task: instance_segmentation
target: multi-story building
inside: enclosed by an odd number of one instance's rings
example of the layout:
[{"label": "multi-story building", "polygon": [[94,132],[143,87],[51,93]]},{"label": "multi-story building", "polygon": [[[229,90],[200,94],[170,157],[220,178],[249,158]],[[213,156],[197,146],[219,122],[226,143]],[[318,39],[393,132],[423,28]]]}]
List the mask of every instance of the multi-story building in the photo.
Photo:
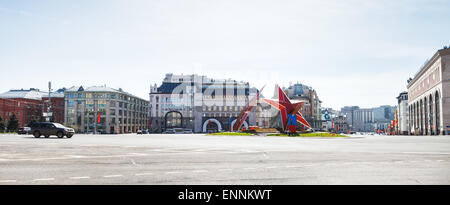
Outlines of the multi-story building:
[{"label": "multi-story building", "polygon": [[409,121],[408,116],[409,116],[408,111],[408,93],[406,92],[401,92],[397,98],[398,102],[397,111],[397,121],[396,126],[398,130],[398,134],[408,135],[409,125]]},{"label": "multi-story building", "polygon": [[341,113],[345,115],[347,119],[349,125],[349,129],[353,131],[368,132],[372,132],[379,129],[384,130],[393,119],[394,121],[394,109],[395,107],[387,105],[382,106],[373,108],[360,108],[357,106],[346,106],[341,109]]},{"label": "multi-story building", "polygon": [[374,131],[373,125],[374,121],[374,110],[371,108],[364,108],[366,109],[361,108],[356,110],[355,110],[353,114],[353,129],[357,131],[367,132],[371,132]]},{"label": "multi-story building", "polygon": [[333,116],[331,120],[332,124],[330,131],[337,133],[347,133],[350,131],[349,128],[347,120],[345,115],[335,115],[337,116]]},{"label": "multi-story building", "polygon": [[64,91],[65,111],[65,124],[74,128],[77,132],[84,133],[128,133],[135,132],[142,129],[148,129],[149,125],[148,108],[149,103],[145,100],[119,89],[118,90],[104,86],[95,86],[84,88],[81,86],[78,87],[74,86]]},{"label": "multi-story building", "polygon": [[[19,126],[23,127],[24,126],[33,121],[44,121],[46,120],[53,122],[62,123],[64,122],[64,106],[63,101],[64,98],[63,89],[59,89],[58,91],[50,93],[51,97],[49,101],[49,92],[44,92],[34,88],[31,88],[27,90],[22,89],[18,90],[11,90],[7,92],[0,94],[0,115],[6,123],[12,115],[16,116],[19,122]],[[47,113],[52,112],[52,116],[49,116],[47,120],[42,113]]]},{"label": "multi-story building", "polygon": [[[234,80],[214,79],[205,76],[193,75],[175,75],[168,73],[159,87],[155,84],[150,87],[150,105],[151,127],[151,132],[161,132],[170,128],[179,128],[190,129],[196,132],[214,132],[228,130],[235,123],[236,119],[243,108],[256,93],[257,89],[251,89],[248,82],[239,82]],[[243,126],[256,125],[256,109],[253,109]]]},{"label": "multi-story building", "polygon": [[408,102],[409,124],[409,133],[417,135],[434,135],[438,134],[443,135],[449,133],[450,125],[450,48],[444,47],[444,49],[439,50],[433,55],[431,59],[427,60],[413,78],[408,80]]},{"label": "multi-story building", "polygon": [[303,116],[310,124],[313,128],[318,129],[322,129],[321,109],[320,111],[321,106],[321,102],[318,96],[316,91],[310,87],[299,83],[290,86],[286,89],[283,89],[286,93],[290,99],[297,100],[301,100],[306,102],[300,111]]},{"label": "multi-story building", "polygon": [[342,108],[341,109],[341,113],[346,116],[347,122],[350,130],[354,131],[355,129],[354,130],[355,125],[354,120],[354,111],[359,109],[359,107],[357,106],[346,106]]}]

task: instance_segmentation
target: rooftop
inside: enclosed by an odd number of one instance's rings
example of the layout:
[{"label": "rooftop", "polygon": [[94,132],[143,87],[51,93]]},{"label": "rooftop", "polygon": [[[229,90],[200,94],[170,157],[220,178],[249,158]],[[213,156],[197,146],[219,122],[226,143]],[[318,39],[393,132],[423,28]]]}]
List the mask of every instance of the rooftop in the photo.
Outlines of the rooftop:
[{"label": "rooftop", "polygon": [[[44,98],[48,97],[49,93],[48,92],[40,91],[39,89],[31,88],[27,90],[23,89],[13,89],[7,92],[0,94],[0,98],[18,98],[23,99],[42,100],[43,97]],[[64,94],[61,92],[52,92],[51,95],[51,97],[64,97]]]},{"label": "rooftop", "polygon": [[145,100],[132,94],[124,91],[121,88],[117,89],[112,88],[105,85],[103,86],[92,86],[84,88],[83,86],[73,86],[65,90],[65,92],[80,92],[78,91],[87,92],[111,92],[124,94],[129,96],[143,100]]},{"label": "rooftop", "polygon": [[449,55],[450,55],[450,47],[444,46],[443,48],[438,50],[429,60],[428,58],[416,73],[415,73],[413,78],[409,80],[408,81],[408,86],[414,82],[415,82],[418,77],[420,77],[423,72],[422,71],[429,67],[437,58],[438,56]]}]

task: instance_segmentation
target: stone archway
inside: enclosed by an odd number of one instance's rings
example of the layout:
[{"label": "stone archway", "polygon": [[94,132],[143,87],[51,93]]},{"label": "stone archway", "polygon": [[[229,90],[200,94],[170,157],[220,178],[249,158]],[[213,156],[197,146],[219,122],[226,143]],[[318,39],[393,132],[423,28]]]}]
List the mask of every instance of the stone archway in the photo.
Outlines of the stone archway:
[{"label": "stone archway", "polygon": [[[231,124],[231,128],[233,128],[235,123],[236,123],[237,119],[233,120]],[[243,127],[244,125],[247,130],[248,130],[248,123],[245,121],[244,120]]]},{"label": "stone archway", "polygon": [[206,133],[207,131],[207,127],[209,122],[215,123],[216,124],[218,129],[216,130],[219,132],[223,131],[222,130],[222,127],[220,122],[216,119],[212,118],[207,120],[203,123],[202,132]]},{"label": "stone archway", "polygon": [[170,128],[179,128],[183,127],[183,116],[181,112],[177,111],[170,111],[165,114],[164,121],[165,129]]}]

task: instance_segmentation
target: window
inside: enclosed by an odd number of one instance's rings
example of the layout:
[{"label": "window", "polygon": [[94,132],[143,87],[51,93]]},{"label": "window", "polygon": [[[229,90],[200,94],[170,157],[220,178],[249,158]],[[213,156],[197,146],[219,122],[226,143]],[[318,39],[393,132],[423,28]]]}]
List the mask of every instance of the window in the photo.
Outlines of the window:
[{"label": "window", "polygon": [[73,100],[69,100],[68,103],[68,107],[73,107],[74,105],[74,101]]},{"label": "window", "polygon": [[68,96],[68,98],[74,98],[75,94],[74,96],[74,93],[69,93]]}]

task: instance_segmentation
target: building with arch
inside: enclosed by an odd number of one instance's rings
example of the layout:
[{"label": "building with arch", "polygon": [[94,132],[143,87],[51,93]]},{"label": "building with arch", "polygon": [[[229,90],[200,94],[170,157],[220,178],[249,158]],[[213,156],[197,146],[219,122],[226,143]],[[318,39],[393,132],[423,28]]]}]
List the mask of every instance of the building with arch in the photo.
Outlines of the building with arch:
[{"label": "building with arch", "polygon": [[445,135],[449,133],[450,125],[450,48],[444,47],[444,49],[438,50],[431,59],[427,60],[418,72],[407,83],[408,93],[409,133],[415,135]]},{"label": "building with arch", "polygon": [[[236,119],[243,108],[258,91],[250,87],[248,82],[239,81],[228,79],[214,79],[194,74],[192,75],[174,75],[169,72],[165,77],[160,87],[155,84],[150,86],[150,106],[149,104],[151,123],[151,132],[162,132],[167,129],[172,128],[179,128],[190,129],[197,133],[206,132],[211,132],[228,131],[232,121]],[[255,108],[250,114],[246,122],[250,125],[256,125],[256,113]]]}]

